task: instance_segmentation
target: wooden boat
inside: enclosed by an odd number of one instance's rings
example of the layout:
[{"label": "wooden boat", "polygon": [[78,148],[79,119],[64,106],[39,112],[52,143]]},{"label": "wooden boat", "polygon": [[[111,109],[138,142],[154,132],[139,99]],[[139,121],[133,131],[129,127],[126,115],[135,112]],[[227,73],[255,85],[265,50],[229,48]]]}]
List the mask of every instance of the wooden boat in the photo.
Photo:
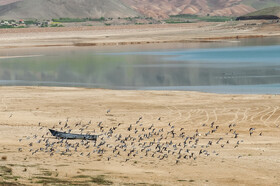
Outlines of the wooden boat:
[{"label": "wooden boat", "polygon": [[55,130],[49,129],[49,130],[53,136],[60,138],[69,139],[79,139],[92,140],[96,141],[98,136],[99,135],[93,135],[75,134],[63,132],[60,132]]}]

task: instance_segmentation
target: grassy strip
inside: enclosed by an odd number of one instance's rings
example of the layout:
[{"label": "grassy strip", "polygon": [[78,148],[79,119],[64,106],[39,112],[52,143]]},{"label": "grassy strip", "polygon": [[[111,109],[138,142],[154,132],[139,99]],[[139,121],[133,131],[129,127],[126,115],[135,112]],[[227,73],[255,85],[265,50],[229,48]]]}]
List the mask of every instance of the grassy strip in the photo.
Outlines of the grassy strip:
[{"label": "grassy strip", "polygon": [[[178,15],[172,15],[171,14],[170,19],[166,20],[165,19],[166,23],[187,23],[200,21],[211,22],[224,22],[234,20],[236,19],[232,17],[222,16],[201,16],[189,14],[180,14]],[[189,20],[186,20],[187,19]]]},{"label": "grassy strip", "polygon": [[57,19],[52,19],[53,22],[70,23],[73,22],[84,22],[88,21],[84,18],[59,18]]},{"label": "grassy strip", "polygon": [[113,183],[114,182],[104,179],[104,176],[100,175],[102,176],[92,177],[91,178],[91,182],[94,183],[98,184],[99,185],[112,185]]},{"label": "grassy strip", "polygon": [[48,185],[46,184],[55,185],[91,185],[91,183],[93,183],[99,185],[112,185],[113,183],[114,182],[105,179],[103,174],[96,177],[92,177],[87,175],[79,175],[72,178],[79,179],[84,179],[79,181],[71,180],[66,180],[50,177],[44,176],[34,177],[37,181],[34,183]]},{"label": "grassy strip", "polygon": [[12,169],[8,167],[4,166],[0,166],[0,173],[9,174],[11,175],[12,173]]},{"label": "grassy strip", "polygon": [[179,20],[165,20],[166,23],[171,24],[184,23],[192,23],[194,22],[186,21],[181,20],[183,21]]},{"label": "grassy strip", "polygon": [[25,186],[22,184],[11,182],[7,182],[3,181],[1,182],[0,180],[0,185],[3,186]]},{"label": "grassy strip", "polygon": [[103,17],[99,18],[62,18],[52,19],[53,22],[67,23],[78,22],[82,22],[93,21],[97,21],[101,22],[107,20]]},{"label": "grassy strip", "polygon": [[0,28],[16,28],[14,26],[10,25],[1,25]]},{"label": "grassy strip", "polygon": [[181,18],[194,19],[198,18],[198,15],[188,14],[180,14],[176,15],[170,15],[170,18]]}]

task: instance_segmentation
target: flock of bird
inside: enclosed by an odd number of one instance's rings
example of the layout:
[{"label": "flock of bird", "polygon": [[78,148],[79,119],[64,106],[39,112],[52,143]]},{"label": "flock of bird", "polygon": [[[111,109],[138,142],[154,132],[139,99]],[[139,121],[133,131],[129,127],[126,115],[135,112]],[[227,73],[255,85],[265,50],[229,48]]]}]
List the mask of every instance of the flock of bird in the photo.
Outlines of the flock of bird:
[{"label": "flock of bird", "polygon": [[[81,121],[70,125],[69,118],[64,122],[60,122],[51,128],[68,133],[93,134],[98,134],[98,141],[82,140],[77,140],[62,139],[51,136],[49,131],[39,123],[38,126],[39,130],[46,130],[46,133],[42,135],[35,134],[18,140],[21,141],[27,141],[29,149],[27,150],[33,155],[40,153],[46,153],[52,156],[56,155],[67,156],[79,156],[91,158],[97,158],[108,161],[115,159],[126,162],[130,161],[133,162],[138,158],[142,159],[149,156],[154,163],[156,158],[159,161],[169,161],[177,164],[184,161],[191,160],[195,160],[200,157],[215,156],[219,156],[219,151],[226,148],[237,148],[243,143],[243,139],[239,139],[239,134],[236,130],[236,123],[231,123],[223,128],[213,122],[209,124],[202,124],[199,128],[192,132],[184,128],[178,127],[171,123],[162,121],[162,119],[158,117],[156,124],[145,124],[143,117],[139,117],[136,121],[127,125],[119,123],[114,126],[107,126],[102,122],[94,123],[90,121],[84,125]],[[249,133],[250,137],[254,134],[255,128],[250,128]],[[18,151],[24,151],[20,147]],[[111,111],[108,109],[107,114]],[[257,135],[261,136],[262,132]]]}]

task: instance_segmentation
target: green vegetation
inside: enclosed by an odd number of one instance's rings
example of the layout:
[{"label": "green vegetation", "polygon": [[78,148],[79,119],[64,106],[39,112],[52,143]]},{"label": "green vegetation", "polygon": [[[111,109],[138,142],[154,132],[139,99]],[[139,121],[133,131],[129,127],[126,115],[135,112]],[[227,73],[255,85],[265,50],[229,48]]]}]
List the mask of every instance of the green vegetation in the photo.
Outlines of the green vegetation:
[{"label": "green vegetation", "polygon": [[88,18],[89,21],[97,21],[102,22],[107,20],[103,17],[99,17],[101,18]]},{"label": "green vegetation", "polygon": [[104,179],[104,176],[101,175],[96,177],[91,177],[91,182],[94,183],[98,184],[99,185],[111,185],[114,183],[108,180]]},{"label": "green vegetation", "polygon": [[27,25],[34,25],[38,23],[38,21],[36,20],[26,20],[23,22]]},{"label": "green vegetation", "polygon": [[85,175],[79,175],[77,176],[72,177],[74,178],[91,178],[91,176]]},{"label": "green vegetation", "polygon": [[0,25],[0,29],[3,28],[16,28],[14,26],[10,25]]},{"label": "green vegetation", "polygon": [[44,176],[51,176],[52,174],[53,173],[47,170],[44,170],[43,173]]},{"label": "green vegetation", "polygon": [[123,19],[131,21],[134,19],[131,17],[127,17]]},{"label": "green vegetation", "polygon": [[176,181],[182,182],[186,182],[188,180],[178,180]]},{"label": "green vegetation", "polygon": [[44,27],[48,27],[48,24],[41,24],[40,28],[41,26],[43,28]]},{"label": "green vegetation", "polygon": [[153,20],[153,18],[151,17],[147,17],[144,19],[149,20]]},{"label": "green vegetation", "polygon": [[6,180],[15,180],[16,181],[20,178],[22,177],[17,176],[7,175],[2,177]]},{"label": "green vegetation", "polygon": [[236,19],[232,17],[220,16],[201,16],[189,14],[181,14],[177,15],[172,15],[171,14],[170,19],[165,20],[166,23],[189,23],[201,21],[210,22],[224,22],[233,20]]},{"label": "green vegetation", "polygon": [[94,177],[86,175],[80,175],[73,177],[73,181],[72,179],[61,179],[49,176],[43,176],[33,177],[34,182],[38,184],[49,185],[90,185],[93,183],[96,185],[112,185],[113,183],[113,182],[106,179],[105,179],[104,175],[101,175]]},{"label": "green vegetation", "polygon": [[188,182],[186,181],[191,182],[195,182],[195,180],[194,180],[190,179],[192,180],[187,181],[189,180],[178,180],[176,181],[183,182]]},{"label": "green vegetation", "polygon": [[166,23],[171,24],[184,23],[193,23],[187,20],[186,21],[180,20],[165,20]]},{"label": "green vegetation", "polygon": [[4,166],[0,166],[0,173],[3,174],[12,174],[12,169],[8,167]]},{"label": "green vegetation", "polygon": [[68,166],[70,165],[64,164],[55,165],[58,167],[63,167]]},{"label": "green vegetation", "polygon": [[0,28],[15,28],[36,27],[58,27],[71,26],[71,24],[64,24],[67,23],[76,23],[76,25],[85,26],[98,26],[103,25],[107,26],[116,25],[128,25],[133,24],[137,25],[152,24],[156,24],[161,23],[161,21],[155,20],[151,17],[143,17],[137,16],[139,17],[130,17],[122,18],[120,17],[116,19],[111,17],[89,18],[55,18],[51,20],[40,20],[36,19],[18,20],[0,20]]},{"label": "green vegetation", "polygon": [[89,182],[98,184],[99,185],[109,185],[113,184],[113,182],[105,179],[104,176],[105,175],[100,175],[96,177],[92,177],[87,175],[79,175],[72,178],[86,179],[88,179],[83,181],[90,183]]},{"label": "green vegetation", "polygon": [[53,22],[70,23],[73,22],[85,22],[88,20],[85,18],[59,18],[57,19],[52,19]]},{"label": "green vegetation", "polygon": [[34,178],[39,179],[34,183],[45,184],[69,184],[69,185],[73,183],[70,182],[65,180],[57,179],[59,178],[45,177],[36,177]]},{"label": "green vegetation", "polygon": [[204,17],[199,17],[199,20],[209,22],[224,22],[234,20],[236,19],[232,17],[220,16],[206,16]]},{"label": "green vegetation", "polygon": [[51,27],[65,27],[63,25],[59,24],[51,24],[50,28]]},{"label": "green vegetation", "polygon": [[0,181],[0,185],[7,186],[22,186],[22,184],[14,183],[15,182],[10,182]]},{"label": "green vegetation", "polygon": [[101,18],[64,18],[52,19],[53,22],[67,23],[78,22],[82,22],[93,21],[97,21],[102,22],[107,20],[103,17],[99,17]]},{"label": "green vegetation", "polygon": [[0,29],[14,28],[25,28],[25,26],[20,26],[6,25],[0,25]]},{"label": "green vegetation", "polygon": [[[147,17],[143,18],[145,17],[135,16],[137,17],[127,17],[123,18],[124,20],[131,21],[139,19],[142,20],[153,20],[153,18],[151,17]],[[119,19],[121,19],[120,17]]]},{"label": "green vegetation", "polygon": [[[12,173],[12,169],[6,166],[0,166],[0,178],[3,178],[5,180],[14,180],[16,181],[21,177],[17,176],[13,176]],[[0,181],[0,185],[15,185],[14,183],[8,182],[3,182],[1,183]]]},{"label": "green vegetation", "polygon": [[179,14],[177,15],[170,15],[170,18],[182,18],[193,19],[197,19],[198,17],[198,15],[190,14]]}]

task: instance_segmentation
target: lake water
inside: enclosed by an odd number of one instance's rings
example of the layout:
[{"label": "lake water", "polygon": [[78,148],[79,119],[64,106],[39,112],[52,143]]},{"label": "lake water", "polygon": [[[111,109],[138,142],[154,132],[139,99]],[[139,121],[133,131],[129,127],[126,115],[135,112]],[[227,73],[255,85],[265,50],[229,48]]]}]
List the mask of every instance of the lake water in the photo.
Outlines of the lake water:
[{"label": "lake water", "polygon": [[46,48],[8,49],[0,49],[0,85],[16,86],[20,85],[43,86],[67,86],[100,88],[119,89],[152,90],[186,90],[221,93],[262,94],[280,94],[280,38],[259,38],[257,39],[242,39],[223,42],[167,44],[126,46],[102,47],[80,47]]}]

